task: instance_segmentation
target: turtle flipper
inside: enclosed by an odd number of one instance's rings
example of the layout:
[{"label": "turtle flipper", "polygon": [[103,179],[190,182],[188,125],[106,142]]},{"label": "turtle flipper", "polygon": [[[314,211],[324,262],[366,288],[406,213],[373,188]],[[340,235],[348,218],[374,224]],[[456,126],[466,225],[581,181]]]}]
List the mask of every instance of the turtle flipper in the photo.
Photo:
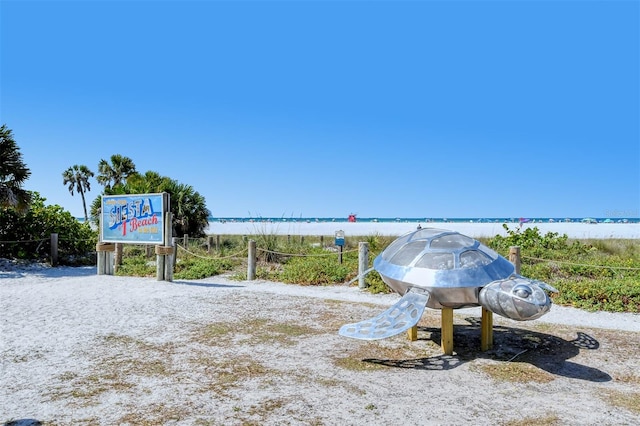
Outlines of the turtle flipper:
[{"label": "turtle flipper", "polygon": [[356,323],[348,324],[342,326],[338,332],[341,336],[364,340],[374,340],[386,338],[400,333],[416,325],[420,319],[426,307],[429,297],[429,293],[413,291],[410,289],[401,299],[385,311],[373,318]]}]

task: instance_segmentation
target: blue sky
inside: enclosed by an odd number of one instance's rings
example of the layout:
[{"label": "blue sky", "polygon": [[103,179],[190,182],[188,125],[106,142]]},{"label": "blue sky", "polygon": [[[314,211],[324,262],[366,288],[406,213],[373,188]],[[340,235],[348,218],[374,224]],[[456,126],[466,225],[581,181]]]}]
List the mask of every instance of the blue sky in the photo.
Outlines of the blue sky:
[{"label": "blue sky", "polygon": [[[117,153],[132,158],[139,172],[151,170],[193,186],[205,198],[213,216],[292,217],[344,217],[353,212],[362,217],[639,217],[640,209],[640,2],[636,1],[177,1],[1,1],[0,121],[11,129],[32,174],[25,188],[41,192],[49,204],[59,204],[76,216],[83,216],[80,196],[71,196],[62,182],[62,171],[75,164],[84,164],[97,173],[98,161]],[[94,179],[88,202],[100,195],[101,187]]]}]

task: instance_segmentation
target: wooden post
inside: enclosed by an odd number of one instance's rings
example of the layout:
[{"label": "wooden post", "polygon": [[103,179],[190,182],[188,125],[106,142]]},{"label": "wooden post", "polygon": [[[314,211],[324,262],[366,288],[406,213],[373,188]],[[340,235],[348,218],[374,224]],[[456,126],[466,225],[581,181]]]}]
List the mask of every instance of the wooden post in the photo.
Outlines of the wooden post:
[{"label": "wooden post", "polygon": [[[115,260],[113,268],[114,268],[114,272],[116,272],[118,268],[118,267],[122,265],[123,254],[123,250],[124,244],[122,243],[115,243]],[[123,224],[124,227],[127,224]]]},{"label": "wooden post", "polygon": [[188,234],[184,234],[183,239],[183,245],[185,249],[188,249],[188,243],[189,241]]},{"label": "wooden post", "polygon": [[153,246],[148,244],[145,247],[145,253],[147,258],[150,258],[153,254]]},{"label": "wooden post", "polygon": [[50,238],[51,266],[55,267],[58,263],[58,234],[56,233],[51,233]]},{"label": "wooden post", "polygon": [[366,288],[365,272],[368,268],[369,254],[369,244],[366,242],[359,242],[359,259],[358,270],[359,284],[359,288],[362,289]]},{"label": "wooden post", "polygon": [[[164,280],[171,282],[173,281],[173,272],[176,253],[176,247],[173,243],[172,230],[173,230],[172,221],[173,217],[172,213],[168,211],[165,216],[164,227],[165,225],[164,240],[164,245],[170,248],[169,254],[166,254]],[[168,200],[169,198],[169,194],[166,194]],[[188,238],[185,233],[185,238],[189,239]],[[167,206],[169,206],[169,202],[167,202]]]},{"label": "wooden post", "polygon": [[217,252],[218,251],[220,250],[220,235],[216,235],[216,242],[215,246]]},{"label": "wooden post", "polygon": [[178,253],[177,246],[178,237],[172,237],[171,241],[172,241],[171,245],[173,246],[175,251],[174,250],[172,261],[173,269],[175,269],[175,266],[177,262],[177,251]]},{"label": "wooden post", "polygon": [[415,325],[413,326],[407,330],[408,335],[408,339],[411,341],[416,341],[417,339],[417,333],[418,329],[417,325]]},{"label": "wooden post", "polygon": [[155,246],[156,252],[156,277],[158,281],[160,281],[164,280],[165,262],[165,257],[162,253],[161,255],[162,246],[158,245]]},{"label": "wooden post", "polygon": [[516,274],[520,274],[521,268],[521,251],[519,246],[511,246],[509,252],[509,261],[514,264]]},{"label": "wooden post", "polygon": [[338,253],[339,264],[342,264],[343,262],[343,246],[341,245],[337,247],[339,247],[339,255]]},{"label": "wooden post", "polygon": [[114,275],[115,273],[115,244],[114,244],[112,245],[111,246],[112,250],[111,251],[107,251],[105,255],[105,274],[108,275]]},{"label": "wooden post", "polygon": [[443,307],[441,315],[441,346],[444,354],[449,355],[453,355],[453,308]]},{"label": "wooden post", "polygon": [[97,275],[113,275],[114,271],[113,264],[114,256],[115,244],[105,243],[99,243],[96,245],[97,257]]},{"label": "wooden post", "polygon": [[211,252],[211,248],[213,244],[214,238],[213,240],[213,236],[208,236],[207,239],[207,253],[209,253]]},{"label": "wooden post", "polygon": [[255,280],[256,276],[256,240],[249,240],[248,249],[248,259],[247,280]]},{"label": "wooden post", "polygon": [[[171,281],[173,280],[173,270],[174,248],[172,245],[172,232],[173,228],[172,223],[173,216],[171,212],[167,211],[164,215],[163,220],[164,230],[162,245],[155,245],[156,257],[156,276],[158,281],[164,280]],[[170,205],[170,197],[168,193],[163,193],[163,203],[168,210]]]},{"label": "wooden post", "polygon": [[489,311],[484,307],[482,307],[481,328],[481,350],[484,351],[490,350],[493,346],[493,312]]},{"label": "wooden post", "polygon": [[301,235],[300,238],[300,244],[303,245],[304,243],[304,235]]},{"label": "wooden post", "polygon": [[321,247],[325,248],[324,247],[324,236],[321,235],[320,238],[320,243]]}]

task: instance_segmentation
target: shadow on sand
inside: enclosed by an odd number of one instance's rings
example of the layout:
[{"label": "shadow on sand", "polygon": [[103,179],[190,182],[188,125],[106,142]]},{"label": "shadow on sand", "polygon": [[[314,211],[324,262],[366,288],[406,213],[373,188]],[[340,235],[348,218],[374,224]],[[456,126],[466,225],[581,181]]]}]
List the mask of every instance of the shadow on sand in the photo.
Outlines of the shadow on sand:
[{"label": "shadow on sand", "polygon": [[175,284],[192,286],[210,288],[243,288],[246,286],[242,285],[222,284],[208,283],[204,283],[189,281],[175,280],[171,283]]},{"label": "shadow on sand", "polygon": [[[606,382],[613,379],[610,375],[596,368],[586,366],[568,361],[582,350],[597,350],[600,346],[598,341],[585,333],[579,332],[574,340],[568,341],[555,336],[525,329],[497,326],[493,327],[493,349],[485,352],[480,352],[480,318],[466,318],[470,325],[454,325],[454,355],[440,355],[422,358],[402,360],[376,359],[364,359],[363,361],[392,367],[428,370],[449,370],[475,359],[491,359],[501,361],[508,361],[526,362],[550,373],[556,375],[595,382]],[[440,346],[441,332],[440,328],[418,327],[418,340],[430,340]]]}]

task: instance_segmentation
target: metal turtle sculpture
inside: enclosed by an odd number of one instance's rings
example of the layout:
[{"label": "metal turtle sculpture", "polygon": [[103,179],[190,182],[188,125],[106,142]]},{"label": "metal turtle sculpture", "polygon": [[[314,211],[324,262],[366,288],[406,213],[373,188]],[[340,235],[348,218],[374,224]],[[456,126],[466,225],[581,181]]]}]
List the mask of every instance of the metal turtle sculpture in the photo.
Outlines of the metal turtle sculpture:
[{"label": "metal turtle sculpture", "polygon": [[374,268],[388,286],[402,296],[400,300],[384,312],[373,318],[340,327],[339,334],[346,337],[367,340],[387,338],[407,330],[418,323],[426,307],[437,309],[481,306],[501,316],[520,321],[536,319],[550,311],[551,301],[547,292],[558,292],[555,288],[543,282],[529,279],[515,274],[515,268],[511,262],[477,240],[454,231],[432,228],[422,228],[399,237],[374,259]]}]

